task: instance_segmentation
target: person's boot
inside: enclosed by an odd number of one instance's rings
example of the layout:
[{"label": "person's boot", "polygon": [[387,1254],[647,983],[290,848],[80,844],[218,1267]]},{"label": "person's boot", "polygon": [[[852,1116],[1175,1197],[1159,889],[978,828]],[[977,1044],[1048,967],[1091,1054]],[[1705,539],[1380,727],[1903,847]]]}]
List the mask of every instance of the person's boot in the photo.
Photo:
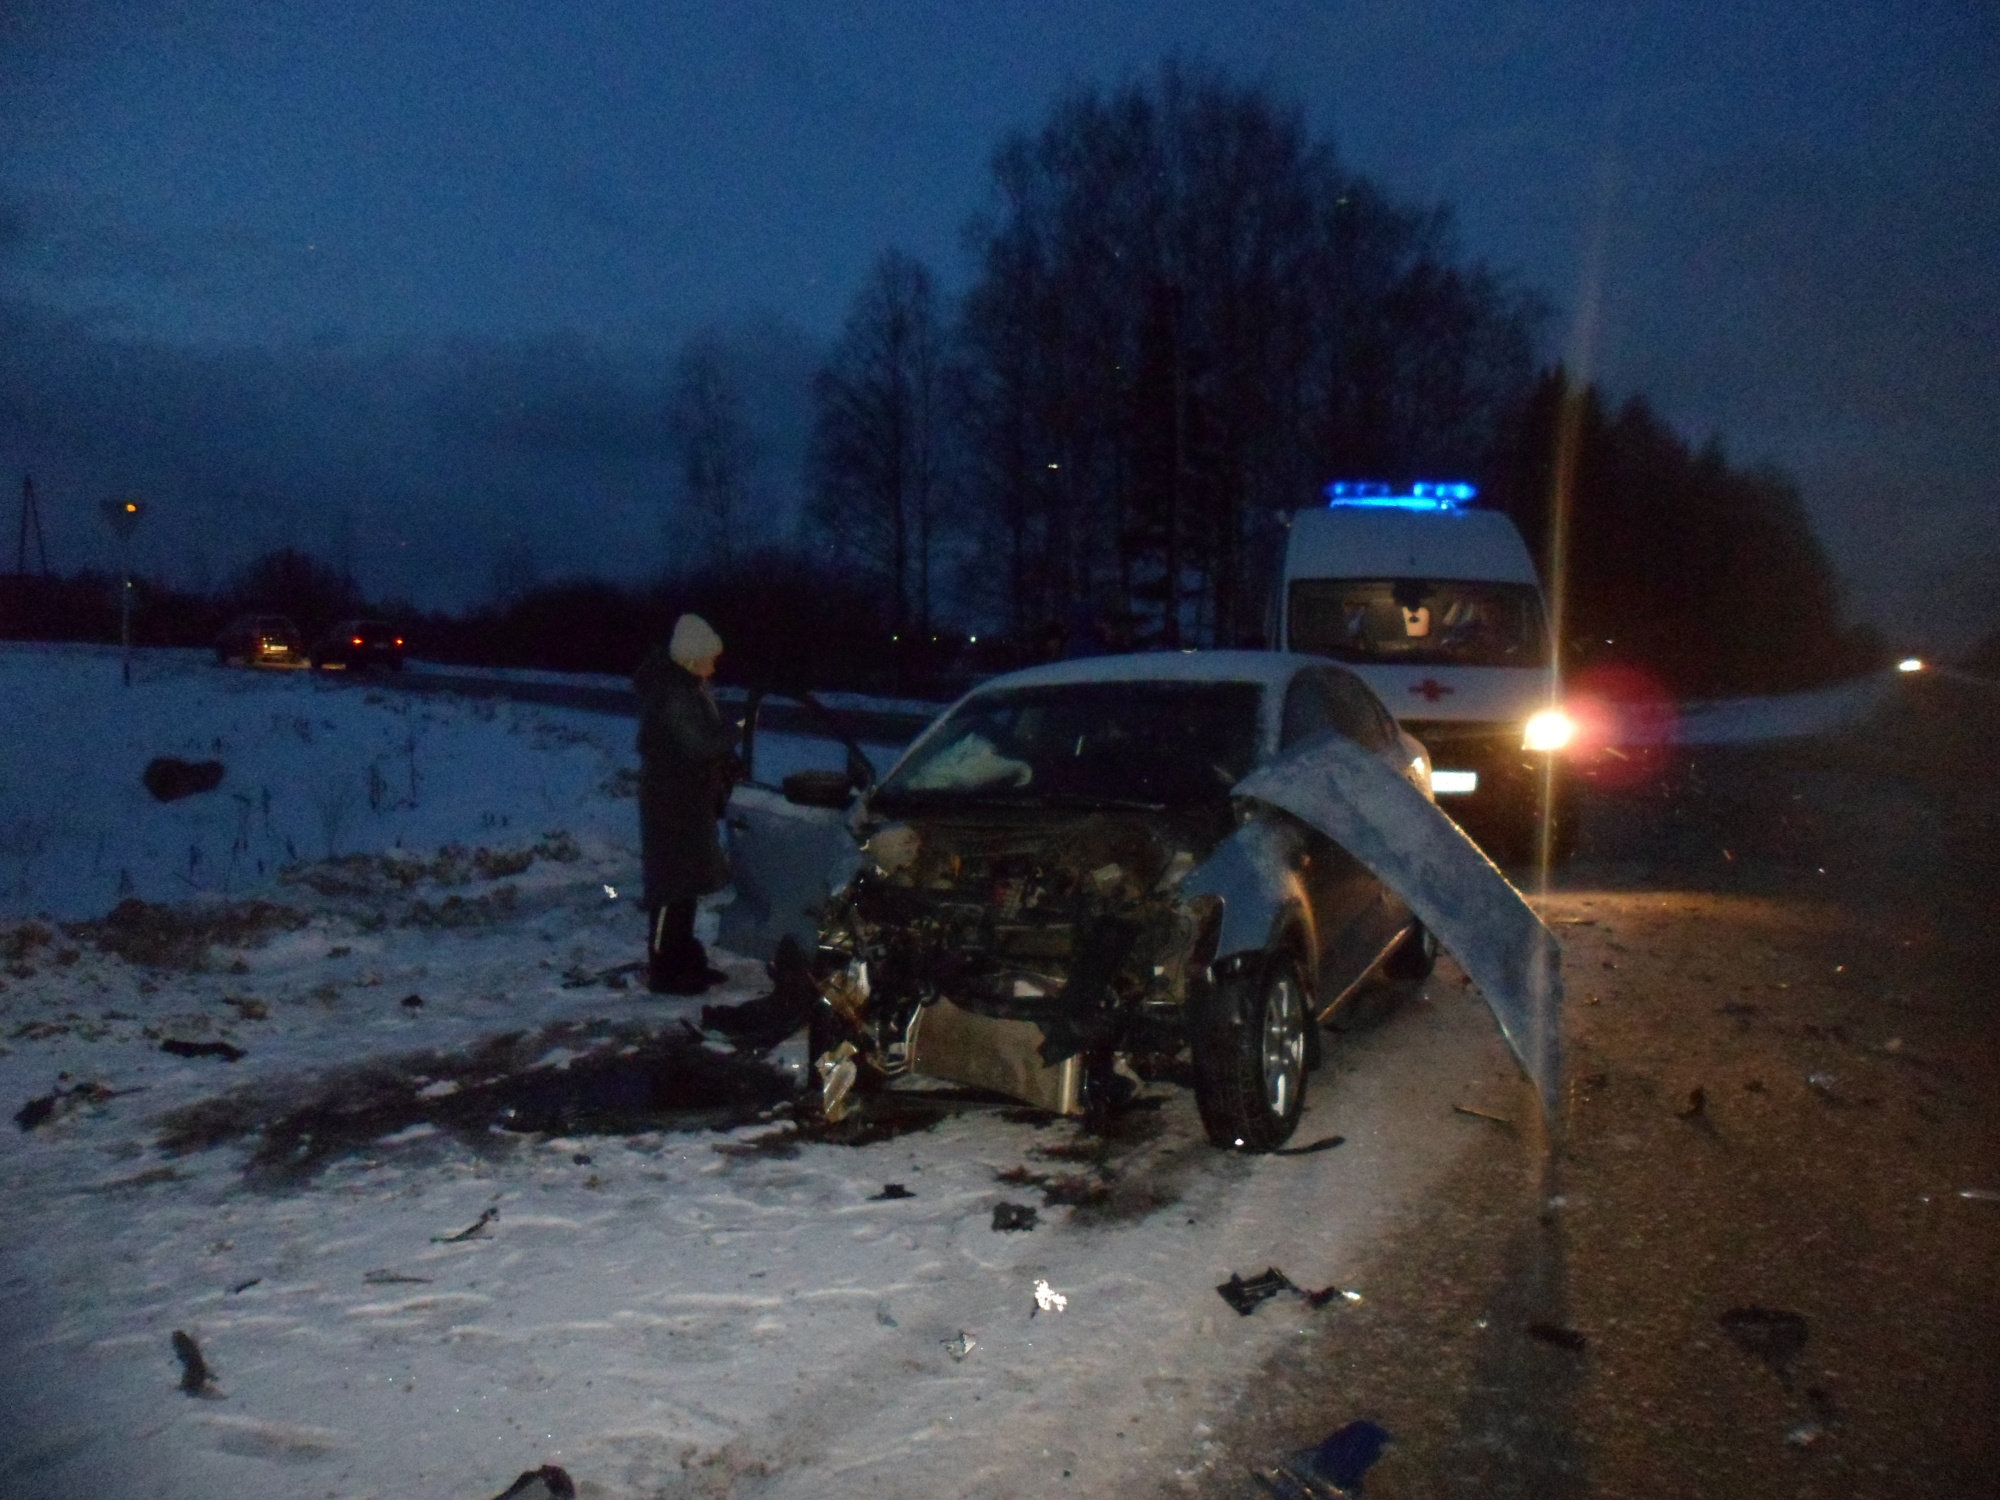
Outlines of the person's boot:
[{"label": "person's boot", "polygon": [[652,993],[675,995],[698,995],[727,978],[708,964],[705,950],[693,933],[694,901],[664,903],[655,909],[649,931],[648,958],[648,988]]}]

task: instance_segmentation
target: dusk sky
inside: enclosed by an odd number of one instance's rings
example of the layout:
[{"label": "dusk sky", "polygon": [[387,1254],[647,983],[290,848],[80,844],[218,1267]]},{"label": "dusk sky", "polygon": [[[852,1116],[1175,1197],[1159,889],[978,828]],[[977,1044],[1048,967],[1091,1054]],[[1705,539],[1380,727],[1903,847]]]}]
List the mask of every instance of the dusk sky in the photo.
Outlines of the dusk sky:
[{"label": "dusk sky", "polygon": [[[500,537],[520,537],[547,571],[623,573],[671,559],[646,511],[657,463],[649,382],[690,331],[721,325],[769,374],[774,491],[783,491],[801,381],[877,253],[900,245],[962,287],[964,221],[986,204],[992,150],[1077,83],[1119,84],[1176,55],[1268,84],[1397,198],[1454,209],[1463,249],[1540,292],[1551,308],[1543,353],[1585,368],[1615,398],[1642,392],[1690,439],[1719,435],[1733,460],[1777,463],[1796,478],[1858,614],[1913,642],[1960,645],[2000,614],[2000,13],[1982,0],[1661,3],[1026,0],[558,4],[516,0],[17,1],[0,12],[0,454],[10,543],[19,473],[37,476],[59,568],[107,556],[89,507],[116,488],[154,495],[147,554],[168,571],[209,582],[264,544],[340,545],[370,588],[452,605],[479,595]],[[577,489],[487,479],[494,444],[579,445],[570,423],[631,460],[572,453]]]}]

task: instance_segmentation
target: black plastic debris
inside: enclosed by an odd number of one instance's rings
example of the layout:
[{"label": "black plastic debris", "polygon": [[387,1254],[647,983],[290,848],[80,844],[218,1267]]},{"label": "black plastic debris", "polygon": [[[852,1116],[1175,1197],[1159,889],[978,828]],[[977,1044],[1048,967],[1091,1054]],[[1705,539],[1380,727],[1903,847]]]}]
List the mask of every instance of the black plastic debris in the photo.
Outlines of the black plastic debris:
[{"label": "black plastic debris", "polygon": [[1788,1391],[1792,1385],[1792,1367],[1807,1343],[1809,1332],[1807,1320],[1797,1312],[1750,1305],[1730,1309],[1719,1315],[1718,1323],[1734,1342],[1745,1352],[1761,1360],[1770,1367]]},{"label": "black plastic debris", "polygon": [[560,1466],[545,1465],[536,1470],[523,1472],[506,1490],[495,1496],[493,1500],[576,1500],[577,1490],[569,1475]]},{"label": "black plastic debris", "polygon": [[142,783],[156,800],[165,803],[214,790],[224,780],[225,768],[222,762],[213,760],[192,762],[162,755],[150,761],[142,773]]},{"label": "black plastic debris", "polygon": [[421,1284],[431,1284],[432,1278],[402,1274],[389,1269],[376,1269],[364,1273],[363,1284],[372,1285]]},{"label": "black plastic debris", "polygon": [[1576,1329],[1544,1320],[1533,1320],[1526,1325],[1525,1332],[1533,1339],[1570,1352],[1583,1352],[1588,1346],[1588,1337]]},{"label": "black plastic debris", "polygon": [[1032,1206],[1003,1202],[995,1205],[992,1221],[992,1229],[997,1232],[1016,1232],[1031,1231],[1037,1226],[1038,1210]]},{"label": "black plastic debris", "polygon": [[1270,1154],[1281,1157],[1314,1154],[1338,1147],[1344,1143],[1345,1137],[1337,1134],[1320,1138],[1302,1146],[1280,1148]]},{"label": "black plastic debris", "polygon": [[239,1294],[261,1283],[264,1278],[254,1277],[233,1285],[230,1289],[232,1295]]},{"label": "black plastic debris", "polygon": [[1299,1287],[1275,1267],[1269,1267],[1261,1275],[1246,1279],[1234,1273],[1228,1282],[1217,1285],[1216,1290],[1241,1316],[1250,1316],[1261,1304],[1282,1292],[1291,1292],[1313,1309],[1322,1308],[1338,1297],[1350,1301],[1360,1302],[1362,1294],[1332,1285],[1316,1290]]},{"label": "black plastic debris", "polygon": [[184,1058],[217,1057],[232,1063],[247,1055],[245,1050],[223,1041],[195,1042],[172,1038],[161,1041],[160,1051]]},{"label": "black plastic debris", "polygon": [[58,1087],[49,1094],[31,1099],[13,1116],[23,1133],[32,1130],[74,1107],[78,1101],[94,1104],[103,1103],[126,1091],[112,1090],[100,1082],[83,1082],[69,1088]]},{"label": "black plastic debris", "polygon": [[497,1207],[487,1207],[473,1224],[461,1231],[447,1236],[432,1236],[432,1242],[441,1244],[462,1243],[481,1236],[492,1222],[496,1221],[499,1216]]},{"label": "black plastic debris", "polygon": [[783,938],[768,968],[773,989],[765,995],[734,1005],[705,1005],[701,1013],[701,1028],[724,1036],[739,1050],[761,1055],[807,1026],[820,997],[802,948],[793,938]]},{"label": "black plastic debris", "polygon": [[1358,1420],[1341,1427],[1315,1447],[1296,1451],[1275,1469],[1253,1475],[1265,1492],[1282,1500],[1341,1500],[1361,1494],[1366,1472],[1374,1466],[1393,1439],[1387,1431],[1371,1421]]},{"label": "black plastic debris", "polygon": [[403,997],[399,1003],[403,1008],[411,1010],[420,1009],[424,1003],[420,994],[413,993]]},{"label": "black plastic debris", "polygon": [[643,971],[646,966],[644,961],[630,961],[595,970],[576,966],[565,972],[561,988],[576,989],[600,985],[610,988],[627,988],[628,979]]},{"label": "black plastic debris", "polygon": [[1259,1306],[1284,1291],[1298,1290],[1283,1273],[1274,1268],[1267,1268],[1266,1273],[1247,1279],[1233,1273],[1229,1281],[1216,1286],[1217,1292],[1242,1316],[1251,1316]]},{"label": "black plastic debris", "polygon": [[191,1396],[210,1395],[214,1382],[214,1374],[207,1365],[195,1340],[183,1330],[175,1330],[171,1336],[172,1348],[183,1370],[178,1389]]},{"label": "black plastic debris", "polygon": [[[916,1196],[902,1183],[886,1183],[880,1193],[871,1196],[869,1201],[888,1201],[910,1199]],[[996,1228],[1000,1227],[996,1221]]]}]

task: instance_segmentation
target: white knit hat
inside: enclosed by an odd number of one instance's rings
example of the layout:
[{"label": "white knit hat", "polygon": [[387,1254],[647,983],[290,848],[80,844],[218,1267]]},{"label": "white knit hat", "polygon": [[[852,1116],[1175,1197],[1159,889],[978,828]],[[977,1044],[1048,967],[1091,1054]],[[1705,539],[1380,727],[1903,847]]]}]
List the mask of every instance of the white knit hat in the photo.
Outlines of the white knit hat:
[{"label": "white knit hat", "polygon": [[700,616],[690,613],[679,616],[669,642],[669,656],[676,664],[691,670],[697,663],[711,662],[723,652],[723,642],[711,626]]}]

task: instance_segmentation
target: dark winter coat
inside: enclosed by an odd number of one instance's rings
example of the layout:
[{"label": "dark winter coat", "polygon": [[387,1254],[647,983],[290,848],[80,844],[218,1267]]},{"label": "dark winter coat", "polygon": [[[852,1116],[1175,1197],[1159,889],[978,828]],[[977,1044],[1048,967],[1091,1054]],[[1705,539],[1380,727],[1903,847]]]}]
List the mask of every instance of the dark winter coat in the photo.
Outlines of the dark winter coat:
[{"label": "dark winter coat", "polygon": [[641,762],[639,800],[645,902],[648,908],[721,890],[732,878],[715,829],[728,793],[734,764],[733,742],[703,681],[670,659],[663,645],[650,652],[633,677],[641,708],[638,747]]}]

